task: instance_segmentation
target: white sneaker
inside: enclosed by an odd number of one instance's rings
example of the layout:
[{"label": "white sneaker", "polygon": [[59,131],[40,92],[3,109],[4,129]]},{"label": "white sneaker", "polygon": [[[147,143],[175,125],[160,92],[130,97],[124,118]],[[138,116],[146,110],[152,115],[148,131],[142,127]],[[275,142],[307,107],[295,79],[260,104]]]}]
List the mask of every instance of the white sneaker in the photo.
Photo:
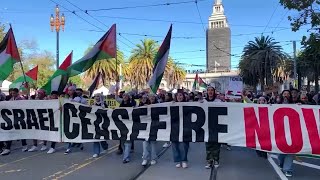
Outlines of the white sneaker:
[{"label": "white sneaker", "polygon": [[0,155],[4,156],[5,155],[9,155],[11,151],[8,149],[4,149]]},{"label": "white sneaker", "polygon": [[40,150],[41,151],[45,151],[47,148],[47,146],[43,145],[42,146]]},{"label": "white sneaker", "polygon": [[37,146],[32,146],[28,151],[28,152],[32,152],[37,151]]},{"label": "white sneaker", "polygon": [[93,158],[97,158],[98,156],[98,154],[94,154],[93,157]]},{"label": "white sneaker", "polygon": [[46,153],[48,154],[52,154],[56,151],[55,150],[54,148],[50,148],[48,152]]},{"label": "white sneaker", "polygon": [[166,142],[163,146],[163,148],[167,148],[172,144],[170,142]]},{"label": "white sneaker", "polygon": [[181,168],[181,163],[177,163],[179,164],[176,164],[176,168]]},{"label": "white sneaker", "polygon": [[145,166],[146,166],[148,162],[147,160],[143,160],[142,164],[140,165]]},{"label": "white sneaker", "polygon": [[154,165],[158,162],[155,160],[151,160],[150,164],[153,165]]},{"label": "white sneaker", "polygon": [[188,166],[187,162],[182,162],[182,168],[188,168]]},{"label": "white sneaker", "polygon": [[22,148],[22,152],[27,152],[28,151],[28,147],[27,146],[23,146]]}]

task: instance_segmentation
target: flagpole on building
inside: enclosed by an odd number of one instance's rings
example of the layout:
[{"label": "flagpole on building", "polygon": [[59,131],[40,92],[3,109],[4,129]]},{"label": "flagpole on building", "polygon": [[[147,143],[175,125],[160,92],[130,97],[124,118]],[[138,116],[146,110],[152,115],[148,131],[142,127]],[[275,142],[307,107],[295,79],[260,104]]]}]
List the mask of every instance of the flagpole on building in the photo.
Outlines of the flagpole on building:
[{"label": "flagpole on building", "polygon": [[[27,90],[27,95],[29,99],[30,93],[30,89],[27,81],[25,72],[23,67],[22,60],[21,58],[20,60],[20,64],[21,68],[24,78],[24,83],[26,84]],[[12,30],[12,27],[11,22],[9,25],[11,30]]]}]

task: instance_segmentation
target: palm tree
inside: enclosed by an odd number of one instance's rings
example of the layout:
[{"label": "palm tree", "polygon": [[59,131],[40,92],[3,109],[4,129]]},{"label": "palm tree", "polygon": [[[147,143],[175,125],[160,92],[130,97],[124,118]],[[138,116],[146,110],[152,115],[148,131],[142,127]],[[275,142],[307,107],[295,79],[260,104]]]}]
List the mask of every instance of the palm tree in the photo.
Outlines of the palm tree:
[{"label": "palm tree", "polygon": [[[249,82],[252,85],[258,85],[255,83],[259,82],[264,89],[264,85],[272,85],[276,74],[277,69],[283,60],[288,59],[287,53],[284,53],[282,48],[279,44],[279,42],[275,42],[274,38],[267,36],[262,36],[260,37],[256,37],[254,41],[249,41],[247,45],[244,47],[243,54],[240,61],[239,65],[240,73],[245,81]],[[252,80],[248,80],[252,78]]]},{"label": "palm tree", "polygon": [[174,63],[173,66],[173,71],[170,77],[169,84],[170,86],[171,84],[173,88],[177,88],[177,85],[182,84],[183,80],[185,80],[186,76],[186,70],[179,66],[178,64]]},{"label": "palm tree", "polygon": [[94,79],[96,75],[100,72],[104,75],[106,82],[115,81],[119,75],[120,68],[120,64],[123,64],[124,62],[124,55],[121,51],[117,50],[117,60],[114,58],[100,60],[94,63],[93,66],[86,71],[84,76],[89,78]]},{"label": "palm tree", "polygon": [[135,48],[132,50],[132,54],[130,58],[129,59],[129,64],[128,69],[129,67],[131,80],[137,87],[141,86],[140,87],[147,85],[146,84],[149,80],[152,74],[153,68],[153,61],[155,57],[156,53],[158,49],[158,45],[154,40],[150,39],[146,39],[142,41],[141,40],[141,44],[137,44]]}]

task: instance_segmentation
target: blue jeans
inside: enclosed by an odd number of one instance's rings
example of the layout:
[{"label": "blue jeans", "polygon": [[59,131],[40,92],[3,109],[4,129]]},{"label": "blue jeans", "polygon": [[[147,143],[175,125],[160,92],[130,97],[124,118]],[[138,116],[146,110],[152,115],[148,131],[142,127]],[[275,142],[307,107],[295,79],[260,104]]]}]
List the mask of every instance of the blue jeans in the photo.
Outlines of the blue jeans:
[{"label": "blue jeans", "polygon": [[179,162],[186,162],[188,161],[187,157],[189,146],[189,142],[172,142],[172,146],[174,162],[178,163]]},{"label": "blue jeans", "polygon": [[94,154],[98,154],[99,156],[100,152],[100,144],[103,150],[107,150],[108,148],[108,143],[106,141],[102,141],[100,142],[94,142],[93,145],[93,150]]},{"label": "blue jeans", "polygon": [[131,161],[130,160],[130,154],[132,143],[131,141],[125,141],[123,145],[124,146],[123,149],[124,149],[123,156],[123,160]]},{"label": "blue jeans", "polygon": [[292,166],[293,164],[294,155],[288,154],[282,154],[278,155],[279,164],[281,168],[282,168],[284,172],[292,172],[293,170]]},{"label": "blue jeans", "polygon": [[157,158],[156,145],[156,141],[144,141],[143,144],[143,160],[156,160]]}]

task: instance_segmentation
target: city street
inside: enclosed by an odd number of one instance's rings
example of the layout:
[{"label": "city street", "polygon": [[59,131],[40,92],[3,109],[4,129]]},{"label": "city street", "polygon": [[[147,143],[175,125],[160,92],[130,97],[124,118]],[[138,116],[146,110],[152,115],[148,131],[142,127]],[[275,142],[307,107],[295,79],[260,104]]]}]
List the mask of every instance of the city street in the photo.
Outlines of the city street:
[{"label": "city street", "polygon": [[21,152],[20,142],[16,142],[10,155],[0,157],[0,172],[1,180],[20,180],[18,179],[35,180],[63,179],[70,180],[104,179],[111,180],[152,180],[175,179],[192,180],[196,179],[201,180],[252,180],[291,179],[300,180],[304,179],[313,180],[319,179],[320,175],[320,160],[311,158],[299,158],[304,162],[295,162],[294,169],[294,173],[292,178],[286,178],[277,166],[277,161],[274,157],[274,155],[270,155],[269,160],[259,158],[253,150],[241,148],[233,147],[231,151],[222,148],[220,167],[216,169],[209,170],[204,168],[205,164],[205,148],[203,143],[191,143],[189,151],[189,169],[177,169],[172,159],[172,152],[171,147],[167,148],[162,148],[163,142],[158,142],[158,164],[151,166],[145,168],[141,166],[142,146],[142,142],[135,142],[135,151],[132,155],[131,162],[123,165],[121,156],[116,154],[117,146],[117,141],[109,141],[109,152],[97,158],[92,158],[92,143],[87,143],[83,152],[76,148],[70,155],[63,155],[65,148],[62,144],[58,144],[57,152],[49,155],[44,152]]}]

